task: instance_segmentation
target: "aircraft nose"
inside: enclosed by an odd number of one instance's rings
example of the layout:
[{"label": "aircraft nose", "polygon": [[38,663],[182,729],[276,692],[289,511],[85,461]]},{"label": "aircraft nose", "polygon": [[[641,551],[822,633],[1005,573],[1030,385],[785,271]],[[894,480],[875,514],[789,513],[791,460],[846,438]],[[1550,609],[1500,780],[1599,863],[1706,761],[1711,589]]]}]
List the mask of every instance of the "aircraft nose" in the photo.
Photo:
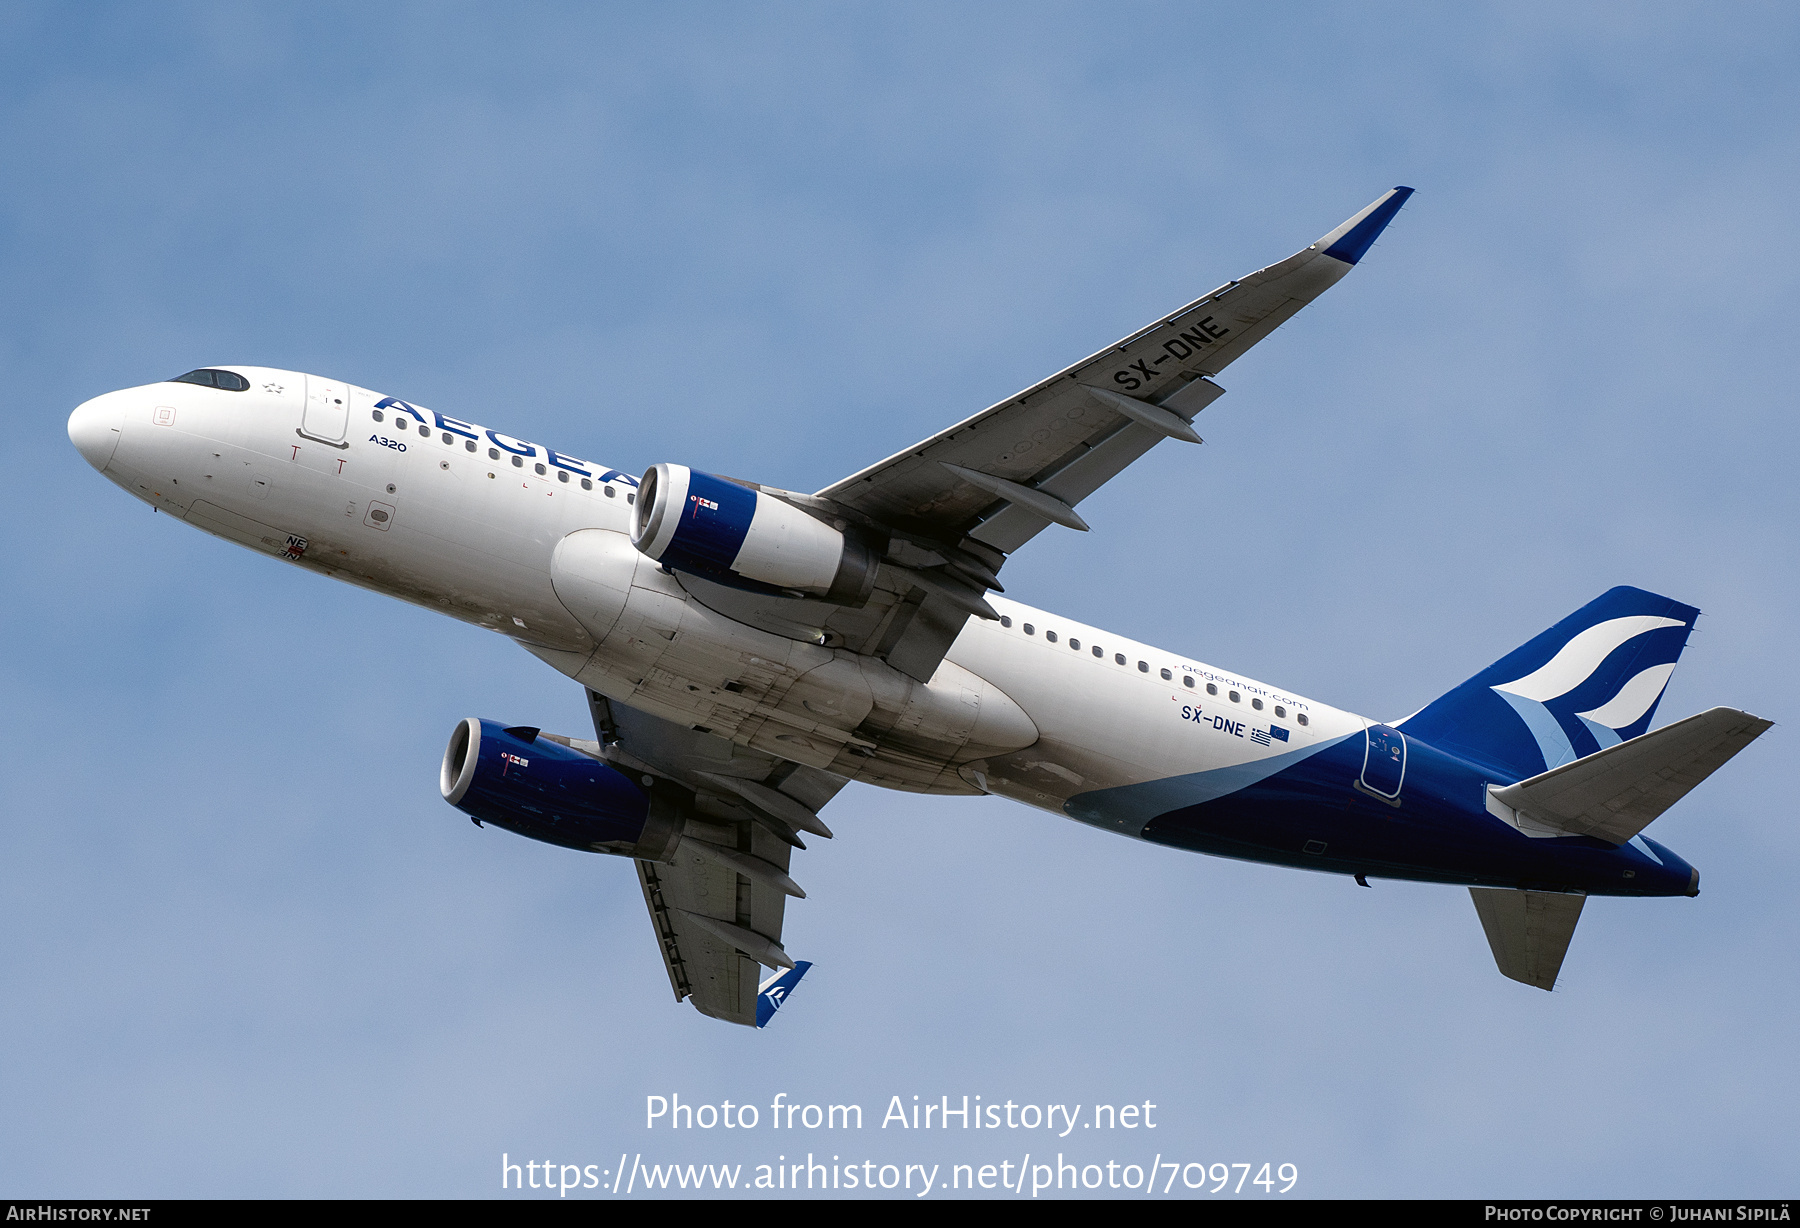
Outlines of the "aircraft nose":
[{"label": "aircraft nose", "polygon": [[83,403],[71,413],[68,423],[68,434],[77,451],[97,470],[103,471],[110,461],[120,439],[124,420],[123,407],[114,394],[106,394]]}]

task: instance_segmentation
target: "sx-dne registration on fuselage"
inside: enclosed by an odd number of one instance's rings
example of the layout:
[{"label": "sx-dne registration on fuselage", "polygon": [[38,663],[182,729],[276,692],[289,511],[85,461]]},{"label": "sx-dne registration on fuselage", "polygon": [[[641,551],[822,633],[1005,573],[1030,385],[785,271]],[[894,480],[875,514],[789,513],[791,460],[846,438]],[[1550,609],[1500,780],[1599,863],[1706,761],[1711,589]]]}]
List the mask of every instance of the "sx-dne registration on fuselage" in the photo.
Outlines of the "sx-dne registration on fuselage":
[{"label": "sx-dne registration on fuselage", "polygon": [[1699,612],[1634,587],[1612,589],[1405,720],[1384,724],[1264,682],[999,597],[1008,557],[1053,524],[1084,531],[1079,502],[1163,440],[1199,442],[1192,420],[1223,391],[1211,378],[1349,272],[1411,193],[1398,187],[1296,255],[1234,281],[966,421],[811,495],[660,463],[641,478],[332,378],[232,365],[96,397],[73,411],[68,432],[85,459],[128,492],[209,532],[311,569],[497,630],[587,689],[596,731],[592,741],[471,718],[453,730],[440,777],[443,797],[476,820],[559,845],[632,858],[674,992],[711,1017],[764,1023],[802,973],[781,944],[793,852],[829,832],[818,813],[849,780],[918,793],[1002,795],[1124,836],[1215,854],[1354,876],[1380,876],[1467,885],[1502,973],[1549,990],[1587,895],[1695,895],[1698,872],[1642,830],[1770,724],[1723,706],[1650,731],[1656,707]]}]

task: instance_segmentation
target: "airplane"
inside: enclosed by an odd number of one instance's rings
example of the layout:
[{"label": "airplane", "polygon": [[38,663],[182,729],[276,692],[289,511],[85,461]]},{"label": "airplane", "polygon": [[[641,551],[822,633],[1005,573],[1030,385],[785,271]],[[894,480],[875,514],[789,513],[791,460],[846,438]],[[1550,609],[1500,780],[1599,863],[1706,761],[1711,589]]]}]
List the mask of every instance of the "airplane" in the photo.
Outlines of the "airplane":
[{"label": "airplane", "polygon": [[1160,442],[1200,443],[1194,419],[1225,392],[1214,378],[1360,262],[1413,191],[1397,186],[1298,253],[1230,282],[964,421],[811,494],[660,462],[639,476],[330,377],[231,363],[91,398],[70,414],[69,438],[88,463],[133,496],[198,528],[299,567],[396,597],[504,635],[587,691],[592,739],[471,717],[453,729],[439,775],[441,796],[472,820],[564,847],[632,859],[675,999],[723,1021],[760,1027],[799,978],[759,983],[760,968],[804,972],[781,943],[787,901],[806,895],[789,872],[807,836],[832,837],[819,813],[850,780],[912,793],[1006,797],[1122,836],[1202,853],[1331,873],[1464,885],[1504,976],[1550,991],[1588,896],[1695,896],[1699,872],[1643,829],[1772,724],[1721,706],[1652,731],[1650,723],[1699,611],[1642,589],[1615,587],[1405,719],[1386,722],[1004,597],[1000,574],[1010,556],[1052,525],[1087,532],[1078,504]]}]

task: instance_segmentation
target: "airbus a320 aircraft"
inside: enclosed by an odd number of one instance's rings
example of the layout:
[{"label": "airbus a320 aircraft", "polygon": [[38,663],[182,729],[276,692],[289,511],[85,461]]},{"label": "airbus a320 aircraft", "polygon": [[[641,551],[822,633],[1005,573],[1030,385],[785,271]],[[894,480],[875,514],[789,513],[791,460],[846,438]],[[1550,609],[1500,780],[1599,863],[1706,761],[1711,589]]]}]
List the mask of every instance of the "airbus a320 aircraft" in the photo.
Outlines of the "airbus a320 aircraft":
[{"label": "airbus a320 aircraft", "polygon": [[[848,780],[919,793],[1005,796],[1124,836],[1200,852],[1334,873],[1466,885],[1502,973],[1550,990],[1586,897],[1696,895],[1699,873],[1642,829],[1771,724],[1722,706],[1652,731],[1649,724],[1699,611],[1634,587],[1612,589],[1406,719],[1383,724],[1274,685],[1000,597],[1004,562],[1050,525],[1085,531],[1079,502],[1163,440],[1200,443],[1192,421],[1224,391],[1212,378],[1352,269],[1412,193],[1397,187],[1301,252],[1225,285],[979,414],[811,495],[663,463],[639,477],[331,378],[230,364],[96,397],[72,412],[68,434],[87,462],[129,493],[204,530],[301,567],[402,598],[502,634],[587,689],[594,739],[471,717],[453,729],[440,774],[443,798],[476,821],[569,848],[633,858],[675,998],[735,1024],[765,1023],[803,974],[781,944],[792,853],[831,834],[818,814]],[[759,998],[758,965],[785,970]]]}]

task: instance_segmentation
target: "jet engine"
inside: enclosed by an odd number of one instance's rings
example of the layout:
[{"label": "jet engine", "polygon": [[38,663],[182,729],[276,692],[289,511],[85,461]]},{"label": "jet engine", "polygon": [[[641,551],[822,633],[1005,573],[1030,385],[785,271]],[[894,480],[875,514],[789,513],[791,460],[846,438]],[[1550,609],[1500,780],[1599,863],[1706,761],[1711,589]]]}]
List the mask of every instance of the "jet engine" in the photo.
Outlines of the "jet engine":
[{"label": "jet engine", "polygon": [[479,822],[491,823],[524,836],[565,847],[662,862],[672,858],[685,824],[683,811],[672,799],[644,790],[609,764],[541,736],[539,729],[502,726],[496,721],[469,718],[457,724],[447,746],[439,784],[444,799]]},{"label": "jet engine", "polygon": [[644,475],[636,499],[631,539],[639,551],[668,568],[747,591],[822,599],[839,605],[858,606],[866,602],[874,584],[880,559],[875,551],[845,532],[841,523],[829,524],[770,494],[684,466],[664,462]]}]

